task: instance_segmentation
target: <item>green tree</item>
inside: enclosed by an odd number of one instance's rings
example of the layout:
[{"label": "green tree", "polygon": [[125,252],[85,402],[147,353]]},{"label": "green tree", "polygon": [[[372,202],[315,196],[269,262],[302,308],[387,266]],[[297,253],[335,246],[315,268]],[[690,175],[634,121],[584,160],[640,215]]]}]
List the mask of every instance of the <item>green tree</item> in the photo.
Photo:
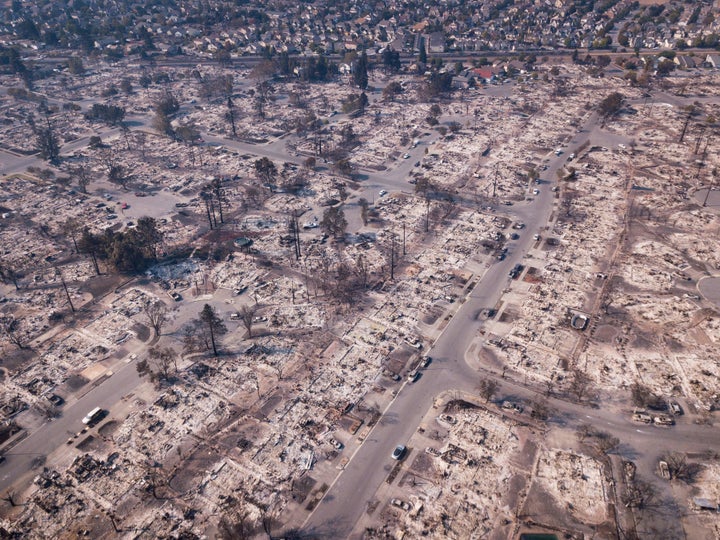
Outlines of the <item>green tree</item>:
[{"label": "green tree", "polygon": [[266,157],[262,157],[254,162],[254,165],[257,177],[266,185],[272,186],[277,175],[277,168],[274,163]]},{"label": "green tree", "polygon": [[368,74],[367,70],[368,66],[368,60],[367,55],[364,50],[361,55],[356,62],[355,67],[353,71],[353,80],[356,86],[363,90],[367,89],[368,83]]},{"label": "green tree", "polygon": [[601,101],[598,106],[598,110],[602,116],[606,119],[613,117],[621,110],[624,100],[624,95],[618,92],[613,92]]},{"label": "green tree", "polygon": [[134,230],[147,259],[153,260],[157,259],[157,252],[158,246],[162,241],[164,237],[163,233],[158,228],[157,221],[152,217],[145,216],[138,219],[137,224]]},{"label": "green tree", "polygon": [[108,181],[114,184],[118,184],[125,189],[130,178],[125,169],[121,164],[111,164],[108,170]]},{"label": "green tree", "polygon": [[68,60],[68,70],[70,74],[77,75],[81,75],[85,73],[85,68],[83,64],[82,59],[78,57],[70,57]]},{"label": "green tree", "polygon": [[382,59],[385,69],[391,72],[396,72],[400,70],[401,66],[400,56],[399,52],[393,50],[391,46],[384,49],[382,55]]},{"label": "green tree", "polygon": [[98,263],[98,258],[102,257],[103,251],[102,242],[99,237],[90,232],[89,228],[85,227],[82,233],[78,246],[80,252],[88,254],[91,258],[95,270],[97,275],[100,275],[100,271]]},{"label": "green tree", "polygon": [[205,304],[199,318],[209,339],[214,356],[218,356],[217,340],[220,336],[226,333],[227,329],[222,319],[217,314],[214,308],[208,304]]},{"label": "green tree", "polygon": [[127,273],[137,273],[144,270],[147,266],[147,258],[138,234],[135,230],[131,230],[124,233],[106,234],[104,240],[107,260],[117,271]]},{"label": "green tree", "polygon": [[403,89],[400,83],[396,81],[392,81],[386,85],[382,92],[383,98],[391,102],[395,97],[403,92]]},{"label": "green tree", "polygon": [[320,225],[321,229],[327,234],[336,238],[344,236],[347,226],[347,221],[344,215],[344,211],[338,206],[332,206],[325,209]]},{"label": "green tree", "polygon": [[426,50],[424,46],[421,46],[419,50],[418,58],[418,62],[423,65],[427,63],[427,54]]},{"label": "green tree", "polygon": [[58,161],[60,154],[60,148],[59,139],[48,122],[47,127],[39,127],[35,132],[37,146],[40,156],[51,163],[55,163]]},{"label": "green tree", "polygon": [[367,225],[369,221],[369,205],[368,201],[364,198],[360,198],[358,201],[358,205],[361,210],[361,218],[364,225]]}]

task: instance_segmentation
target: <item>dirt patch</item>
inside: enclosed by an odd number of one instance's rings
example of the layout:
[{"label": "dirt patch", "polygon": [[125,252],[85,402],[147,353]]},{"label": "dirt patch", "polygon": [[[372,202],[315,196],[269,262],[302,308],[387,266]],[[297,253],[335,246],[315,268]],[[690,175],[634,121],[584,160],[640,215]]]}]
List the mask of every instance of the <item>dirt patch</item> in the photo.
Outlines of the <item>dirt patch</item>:
[{"label": "dirt patch", "polygon": [[112,354],[112,358],[117,359],[121,359],[128,355],[128,349],[122,347]]},{"label": "dirt patch", "polygon": [[656,346],[651,336],[647,335],[644,335],[638,331],[638,333],[633,341],[631,345],[634,348],[638,349],[653,350]]},{"label": "dirt patch", "polygon": [[555,500],[548,492],[544,490],[535,483],[533,483],[524,505],[521,511],[522,515],[544,516],[542,525],[562,529],[569,516],[567,510],[561,508],[557,505]]},{"label": "dirt patch", "polygon": [[114,274],[112,275],[105,275],[94,277],[83,284],[81,291],[90,293],[95,298],[100,297],[114,290],[128,280],[127,276]]},{"label": "dirt patch", "polygon": [[325,492],[329,488],[328,484],[324,483],[322,485],[307,505],[306,509],[310,511],[314,510],[314,509],[317,504],[322,498]]},{"label": "dirt patch", "polygon": [[[430,455],[423,451],[418,453],[412,464],[410,468],[413,472],[421,473],[426,473],[433,470],[433,460],[434,458]],[[412,473],[408,473],[403,479],[403,482],[406,481],[406,477]]]},{"label": "dirt patch", "polygon": [[189,458],[185,460],[182,467],[178,469],[174,477],[170,480],[169,484],[173,489],[181,492],[185,492],[195,487],[196,483],[196,478],[212,468],[222,457],[207,447],[203,446],[195,451]]},{"label": "dirt patch", "polygon": [[339,420],[340,427],[345,430],[352,434],[356,433],[359,428],[362,424],[364,420],[348,415],[343,415]]},{"label": "dirt patch", "polygon": [[454,400],[449,402],[448,402],[444,409],[444,413],[450,413],[465,410],[469,410],[481,408],[479,406],[464,400]]},{"label": "dirt patch", "polygon": [[523,279],[523,281],[530,283],[540,283],[544,280],[537,275],[537,269],[534,267],[529,267]]},{"label": "dirt patch", "polygon": [[405,347],[398,347],[388,356],[387,368],[396,373],[400,373],[405,367],[409,359],[414,353],[416,349],[409,349]]},{"label": "dirt patch", "polygon": [[593,336],[597,341],[607,343],[611,342],[617,335],[618,331],[616,327],[608,325],[604,325],[597,327]]},{"label": "dirt patch", "polygon": [[[386,479],[386,483],[391,484],[395,479],[401,470],[402,468],[402,461],[398,461],[393,467]],[[405,451],[409,454],[410,450],[409,448]]]},{"label": "dirt patch", "polygon": [[13,423],[6,425],[0,426],[0,445],[6,441],[15,434],[22,430],[20,427]]},{"label": "dirt patch", "polygon": [[8,371],[19,371],[27,364],[35,359],[35,354],[33,350],[28,349],[16,350],[10,350],[5,353],[0,361]]},{"label": "dirt patch", "polygon": [[151,336],[151,332],[149,327],[143,324],[139,323],[135,323],[131,329],[137,336],[138,340],[145,342],[149,340]]},{"label": "dirt patch", "polygon": [[509,307],[503,311],[499,318],[499,322],[506,323],[512,322],[518,318],[518,315],[515,309]]},{"label": "dirt patch", "polygon": [[259,419],[267,418],[282,400],[282,396],[279,392],[270,396],[262,407],[255,415]]},{"label": "dirt patch", "polygon": [[80,375],[72,375],[64,382],[71,391],[75,391],[81,388],[90,381],[84,377]]},{"label": "dirt patch", "polygon": [[307,497],[317,482],[315,479],[310,476],[303,476],[292,484],[292,499],[300,503],[304,502]]},{"label": "dirt patch", "polygon": [[120,421],[112,420],[107,422],[98,428],[98,434],[104,437],[108,437],[112,435],[117,429],[120,425]]},{"label": "dirt patch", "polygon": [[92,435],[90,435],[77,444],[77,448],[82,451],[90,451],[88,450],[98,451],[102,449],[105,443]]},{"label": "dirt patch", "polygon": [[422,317],[422,322],[427,325],[433,325],[442,314],[443,313],[443,309],[437,306],[435,306]]}]

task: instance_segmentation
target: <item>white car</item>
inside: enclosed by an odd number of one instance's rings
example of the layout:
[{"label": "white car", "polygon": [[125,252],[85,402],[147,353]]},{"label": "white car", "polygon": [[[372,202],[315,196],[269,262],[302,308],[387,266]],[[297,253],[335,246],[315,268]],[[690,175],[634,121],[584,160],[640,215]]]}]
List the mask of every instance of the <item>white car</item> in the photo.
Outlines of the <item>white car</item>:
[{"label": "white car", "polygon": [[382,190],[379,192],[379,196],[381,197],[386,195],[387,193],[387,191],[386,190]]},{"label": "white car", "polygon": [[538,189],[534,189],[533,192],[534,195],[538,195],[540,192],[540,190]]},{"label": "white car", "polygon": [[410,154],[406,153],[404,154],[403,155],[403,159],[408,159],[410,158]]}]

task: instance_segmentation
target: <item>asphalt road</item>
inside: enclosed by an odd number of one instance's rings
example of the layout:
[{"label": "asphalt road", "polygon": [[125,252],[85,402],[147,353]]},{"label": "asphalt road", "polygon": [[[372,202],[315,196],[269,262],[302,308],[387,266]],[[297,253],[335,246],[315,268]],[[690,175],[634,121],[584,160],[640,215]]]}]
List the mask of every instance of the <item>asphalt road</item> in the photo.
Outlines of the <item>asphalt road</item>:
[{"label": "asphalt road", "polygon": [[[303,525],[304,534],[323,538],[347,538],[395,463],[389,455],[397,444],[406,444],[433,402],[434,397],[448,390],[474,391],[481,377],[496,379],[502,386],[502,395],[522,400],[536,398],[543,389],[533,389],[502,379],[492,372],[478,373],[465,363],[465,353],[484,322],[476,315],[486,308],[495,306],[509,282],[508,272],[517,263],[521,263],[531,244],[533,235],[547,225],[552,211],[553,193],[550,188],[555,183],[556,171],[567,162],[567,157],[589,139],[594,144],[615,145],[624,138],[610,135],[597,129],[598,115],[593,113],[574,138],[564,147],[561,156],[549,155],[548,168],[541,176],[547,181],[540,185],[540,193],[531,201],[513,206],[510,212],[526,224],[519,240],[512,242],[506,260],[491,265],[428,353],[434,358],[432,364],[415,384],[406,383],[318,505]],[[672,429],[670,442],[664,428],[633,424],[627,412],[620,415],[614,410],[592,409],[583,405],[550,398],[549,403],[555,411],[554,421],[572,428],[588,422],[618,437],[622,442],[623,455],[638,458],[656,459],[659,450],[678,450],[686,452],[700,452],[720,445],[720,434],[711,428],[689,424],[676,425]]]},{"label": "asphalt road", "polygon": [[[532,201],[513,207],[514,211],[520,215],[526,225],[519,240],[512,242],[506,260],[492,263],[428,353],[434,358],[432,364],[415,383],[406,384],[362,445],[358,449],[336,481],[330,488],[304,525],[304,531],[308,534],[325,538],[347,538],[394,463],[389,454],[397,444],[405,444],[417,428],[421,419],[432,404],[434,397],[447,390],[473,390],[480,376],[465,363],[465,352],[483,324],[477,315],[482,309],[495,306],[509,282],[509,269],[521,261],[533,241],[531,236],[546,224],[552,210],[553,194],[548,184],[544,184],[540,194]],[[551,161],[546,172],[550,177],[560,167],[566,158],[561,156]],[[519,393],[529,393],[527,389],[518,388]],[[575,145],[583,144],[581,138]],[[593,114],[591,121],[597,120]]]},{"label": "asphalt road", "polygon": [[[394,463],[389,456],[395,444],[407,442],[437,394],[449,389],[473,390],[480,376],[464,362],[464,353],[482,325],[476,314],[482,309],[496,304],[509,280],[508,271],[515,264],[521,261],[533,241],[532,236],[546,225],[552,209],[553,194],[547,182],[540,185],[540,194],[510,208],[500,207],[496,211],[515,216],[526,223],[519,240],[513,241],[507,258],[490,266],[430,351],[435,360],[416,383],[404,386],[376,426],[307,520],[304,528],[309,532],[329,538],[347,537]],[[109,409],[138,385],[140,381],[133,362],[121,366],[116,373],[63,410],[63,416],[42,426],[6,454],[7,460],[0,467],[0,491],[6,489],[32,469],[38,458],[49,454],[82,428],[81,419],[91,409],[98,406]],[[550,400],[559,420],[570,425],[592,422],[606,426],[606,430],[621,438],[628,452],[639,455],[656,450],[668,440],[665,430],[633,424],[615,412],[587,408],[559,400]],[[401,161],[392,171],[366,174],[364,196],[372,201],[380,189],[411,191],[412,186],[407,183],[408,175],[431,139],[423,138],[417,148],[409,151],[411,158]],[[720,435],[707,427],[683,424],[672,428],[672,448],[683,451],[697,451],[720,446]],[[627,141],[620,137],[611,136],[594,128],[597,118],[593,115],[586,126],[564,149],[564,154],[558,157],[552,154],[542,178],[554,183],[556,170],[566,161],[568,155],[590,137],[595,144],[611,145]],[[206,142],[220,144],[237,151],[278,160],[301,163],[303,156],[288,156],[283,139],[259,146],[204,134]],[[0,172],[6,174],[25,170],[28,165],[41,163],[35,158],[14,156],[0,151]],[[537,394],[534,390],[503,380],[503,392],[527,400]],[[69,153],[86,145],[87,139],[83,138],[64,146],[63,153]],[[102,132],[105,137],[112,135],[113,129]],[[142,118],[139,125],[143,125],[148,119]]]},{"label": "asphalt road", "polygon": [[[89,411],[98,406],[108,411],[124,396],[131,391],[141,382],[135,367],[135,362],[120,363],[116,372],[101,384],[93,388],[75,402],[63,408],[62,416],[47,423],[32,433],[5,454],[6,460],[0,467],[0,491],[4,491],[35,467],[33,462],[40,461],[66,442],[71,437],[83,428],[82,419]],[[85,435],[81,435],[76,442],[80,442]],[[93,433],[95,429],[90,429],[89,433]]]}]

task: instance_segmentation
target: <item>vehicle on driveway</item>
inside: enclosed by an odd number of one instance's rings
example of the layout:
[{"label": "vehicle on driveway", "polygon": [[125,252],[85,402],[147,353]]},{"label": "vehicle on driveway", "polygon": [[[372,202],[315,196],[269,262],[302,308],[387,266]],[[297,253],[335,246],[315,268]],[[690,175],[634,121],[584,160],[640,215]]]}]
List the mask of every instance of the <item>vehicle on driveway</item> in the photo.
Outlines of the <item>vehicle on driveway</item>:
[{"label": "vehicle on driveway", "polygon": [[396,498],[392,498],[390,502],[393,505],[406,511],[408,511],[411,509],[411,505],[407,502]]},{"label": "vehicle on driveway", "polygon": [[676,415],[682,415],[683,411],[680,405],[676,402],[670,402],[669,404],[669,408],[672,413]]}]

